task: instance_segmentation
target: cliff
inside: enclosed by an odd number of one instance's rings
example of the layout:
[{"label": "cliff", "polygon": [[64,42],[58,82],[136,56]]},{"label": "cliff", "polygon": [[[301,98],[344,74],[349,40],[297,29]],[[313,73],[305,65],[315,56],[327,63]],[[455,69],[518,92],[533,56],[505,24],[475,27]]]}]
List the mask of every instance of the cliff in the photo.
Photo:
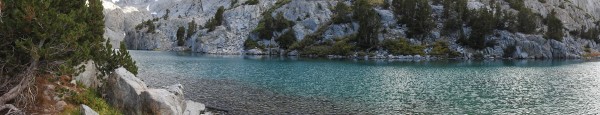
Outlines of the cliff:
[{"label": "cliff", "polygon": [[[105,13],[106,19],[105,37],[111,38],[113,45],[125,40],[129,49],[150,50],[179,50],[186,49],[196,52],[216,54],[241,54],[255,52],[267,52],[268,48],[245,50],[244,44],[247,39],[255,40],[261,45],[269,47],[276,43],[275,39],[288,31],[293,31],[296,41],[300,41],[308,35],[321,36],[325,41],[357,34],[359,23],[355,21],[348,23],[337,24],[331,23],[335,13],[333,8],[341,2],[351,6],[353,1],[349,0],[340,1],[328,0],[261,0],[256,4],[248,4],[248,0],[176,0],[172,1],[160,0],[104,0]],[[540,21],[540,27],[536,28],[537,33],[527,34],[499,29],[495,29],[493,33],[485,37],[486,44],[491,41],[497,43],[482,49],[475,49],[456,43],[460,36],[456,34],[441,35],[445,20],[443,16],[444,6],[430,1],[431,15],[436,26],[423,39],[411,38],[407,36],[407,28],[404,23],[399,23],[398,17],[391,8],[380,5],[373,7],[380,17],[381,30],[385,31],[378,34],[377,39],[381,41],[388,39],[405,39],[412,44],[433,44],[437,41],[443,40],[449,42],[449,49],[459,52],[462,57],[470,58],[477,54],[487,57],[503,57],[511,47],[515,51],[508,57],[519,58],[580,58],[587,53],[598,51],[600,47],[593,39],[585,39],[569,33],[575,31],[589,30],[598,27],[597,23],[600,18],[600,1],[594,0],[525,0],[525,6],[542,19],[546,19],[552,11],[557,12],[556,17],[561,20],[564,26],[564,35],[562,41],[547,39],[543,33],[548,27]],[[273,38],[260,38],[255,30],[263,18],[263,13],[276,17],[280,12],[285,20],[294,22],[292,26],[281,31],[273,31]],[[222,24],[211,31],[207,28],[207,22],[215,17],[215,13],[221,5],[225,9]],[[198,29],[186,32],[185,41],[182,46],[177,46],[177,28],[182,27],[189,29],[191,25],[198,25]],[[488,0],[468,0],[468,9],[477,9],[493,7]],[[497,0],[502,11],[517,12],[506,0]],[[431,53],[432,46],[425,45],[423,51],[427,54]],[[468,37],[470,27],[464,27],[465,33]],[[392,0],[381,0],[386,4],[391,4]],[[377,51],[386,51],[379,47]],[[387,54],[378,52],[378,54],[388,55]],[[596,35],[594,39],[599,39]]]}]

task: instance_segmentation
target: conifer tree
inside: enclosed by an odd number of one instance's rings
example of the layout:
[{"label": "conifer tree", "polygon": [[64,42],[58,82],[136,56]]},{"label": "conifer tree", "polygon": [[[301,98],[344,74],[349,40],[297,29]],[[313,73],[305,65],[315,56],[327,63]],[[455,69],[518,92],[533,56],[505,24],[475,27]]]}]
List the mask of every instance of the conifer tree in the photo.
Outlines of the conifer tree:
[{"label": "conifer tree", "polygon": [[363,48],[369,48],[374,46],[378,44],[379,40],[377,38],[381,27],[379,14],[373,9],[371,4],[366,0],[358,0],[354,2],[353,6],[354,14],[354,19],[358,20],[359,26],[358,32],[357,34],[357,38],[358,46],[362,47]]},{"label": "conifer tree", "polygon": [[562,41],[564,35],[563,28],[564,28],[563,25],[562,21],[556,17],[556,12],[554,11],[553,10],[547,18],[548,30],[546,33],[545,37],[549,39],[553,39],[558,41]]},{"label": "conifer tree", "polygon": [[185,28],[180,26],[177,30],[176,36],[177,38],[177,44],[178,46],[182,46],[185,45],[185,37],[184,39],[185,32]]},{"label": "conifer tree", "polygon": [[432,19],[431,15],[432,9],[428,2],[428,0],[395,0],[391,3],[395,7],[394,11],[400,18],[400,23],[405,24],[406,24],[409,29],[408,32],[409,37],[423,38],[426,35],[433,29],[434,25],[433,19]]}]

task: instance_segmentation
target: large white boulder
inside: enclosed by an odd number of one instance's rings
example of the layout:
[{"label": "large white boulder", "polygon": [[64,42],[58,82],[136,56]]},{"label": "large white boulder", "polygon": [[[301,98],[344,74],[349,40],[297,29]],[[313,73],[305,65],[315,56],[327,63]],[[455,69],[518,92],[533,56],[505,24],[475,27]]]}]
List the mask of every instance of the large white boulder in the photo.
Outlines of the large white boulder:
[{"label": "large white boulder", "polygon": [[75,80],[81,83],[87,87],[92,88],[96,88],[100,86],[101,86],[101,82],[99,78],[98,77],[99,70],[96,67],[94,63],[94,61],[91,60],[87,61],[78,66],[79,67],[83,67],[84,69],[85,70],[75,77]]},{"label": "large white boulder", "polygon": [[113,106],[121,109],[125,114],[132,115],[160,114],[167,115],[182,115],[184,112],[189,111],[188,113],[204,113],[205,108],[203,104],[191,101],[186,101],[183,92],[183,86],[179,84],[163,87],[163,89],[154,89],[148,88],[146,84],[134,75],[122,67],[115,70],[109,77],[103,91],[106,95],[107,101]]},{"label": "large white boulder", "polygon": [[125,69],[121,67],[117,69],[108,77],[107,84],[104,89],[104,93],[106,93],[106,97],[108,102],[115,107],[120,108],[127,114],[142,114],[141,107],[142,98],[139,95],[148,89],[146,84],[130,72]]},{"label": "large white boulder", "polygon": [[145,91],[140,95],[143,100],[143,105],[142,106],[144,114],[150,114],[171,115],[179,115],[183,114],[185,105],[185,102],[182,93],[178,95],[170,92],[165,89],[150,89]]}]

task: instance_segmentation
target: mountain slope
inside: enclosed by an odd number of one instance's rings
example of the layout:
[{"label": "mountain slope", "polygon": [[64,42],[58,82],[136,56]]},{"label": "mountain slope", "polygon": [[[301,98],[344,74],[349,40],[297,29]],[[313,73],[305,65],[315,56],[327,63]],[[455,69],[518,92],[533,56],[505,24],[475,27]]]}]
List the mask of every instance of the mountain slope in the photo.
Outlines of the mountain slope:
[{"label": "mountain slope", "polygon": [[[104,1],[106,20],[106,37],[112,38],[115,44],[122,40],[126,41],[128,47],[132,49],[157,50],[180,50],[187,49],[197,52],[224,54],[263,53],[269,51],[269,47],[277,48],[280,36],[291,30],[295,39],[299,42],[308,37],[323,38],[315,42],[321,44],[327,44],[331,41],[335,43],[337,39],[352,36],[358,33],[360,27],[358,21],[354,20],[350,22],[336,24],[331,21],[335,15],[335,6],[340,3],[344,3],[351,7],[353,1],[275,0],[261,0],[256,4],[247,4],[249,0],[177,0],[173,1],[155,0],[131,0],[109,1]],[[524,0],[524,7],[531,10],[538,18],[536,32],[531,34],[525,34],[497,28],[490,34],[486,34],[485,39],[486,47],[482,49],[473,48],[457,43],[461,36],[459,32],[444,34],[444,23],[449,20],[444,16],[444,5],[437,3],[433,0],[428,3],[431,8],[431,16],[434,22],[434,27],[422,38],[406,36],[410,28],[404,23],[399,22],[399,17],[389,5],[394,1],[385,0],[385,3],[376,3],[373,8],[380,17],[381,28],[376,38],[380,41],[388,39],[405,39],[411,44],[423,46],[422,52],[430,55],[434,43],[441,41],[448,43],[450,50],[459,52],[461,57],[471,58],[481,55],[488,57],[539,58],[580,58],[587,53],[597,51],[600,47],[593,39],[598,39],[598,35],[591,39],[584,39],[578,34],[589,30],[598,29],[598,22],[600,18],[600,1],[594,0]],[[266,38],[255,29],[260,26],[265,14],[277,19],[279,12],[286,21],[291,21],[293,25],[272,31],[270,38]],[[544,32],[548,31],[545,21],[552,11],[558,12],[556,16],[564,25],[562,41],[547,39]],[[493,4],[488,0],[468,0],[467,7],[471,10],[496,7],[497,3],[502,11],[518,13],[511,2],[513,0],[498,0]],[[177,46],[176,32],[178,27],[190,28],[192,20],[198,25],[198,29],[185,38],[185,45],[181,47]],[[209,32],[206,26],[208,21],[214,18],[217,10],[222,5],[225,9],[222,24]],[[243,47],[248,38],[257,42],[258,46],[265,47],[256,49]],[[368,52],[386,55],[387,49],[376,46]],[[472,36],[471,26],[467,24],[461,28],[466,36]],[[277,52],[303,52],[303,49],[295,50],[270,50]],[[275,22],[281,20],[271,20]]]}]

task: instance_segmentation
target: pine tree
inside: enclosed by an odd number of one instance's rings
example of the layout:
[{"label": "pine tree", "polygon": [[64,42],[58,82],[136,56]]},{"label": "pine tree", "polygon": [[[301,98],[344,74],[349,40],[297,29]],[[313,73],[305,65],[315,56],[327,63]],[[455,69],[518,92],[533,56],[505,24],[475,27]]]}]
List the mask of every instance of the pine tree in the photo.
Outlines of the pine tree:
[{"label": "pine tree", "polygon": [[395,7],[394,12],[401,17],[400,19],[400,23],[405,24],[406,24],[409,29],[408,32],[409,37],[413,37],[422,38],[426,35],[433,29],[434,25],[433,19],[432,19],[431,15],[432,9],[427,0],[394,0],[391,4]]},{"label": "pine tree", "polygon": [[351,8],[344,3],[339,1],[335,7],[335,16],[333,18],[335,19],[332,19],[334,24],[350,23],[351,21],[351,17],[349,15],[351,12]]},{"label": "pine tree", "polygon": [[[12,101],[19,94],[32,84],[35,75],[40,74],[49,74],[45,72],[54,72],[64,75],[71,75],[76,73],[76,71],[64,71],[83,62],[91,59],[97,62],[95,66],[106,67],[101,65],[111,65],[104,62],[111,62],[115,63],[122,62],[131,61],[131,58],[124,58],[120,62],[109,56],[105,56],[104,50],[111,49],[109,41],[103,46],[104,22],[103,8],[101,0],[0,0],[2,3],[1,7],[2,15],[0,23],[0,82],[6,84],[6,88],[12,88],[8,91],[4,91],[0,92],[0,106]],[[128,57],[128,53],[120,53],[121,56]],[[124,64],[130,66],[135,66],[135,64]],[[105,73],[113,70],[101,71]]]},{"label": "pine tree", "polygon": [[205,24],[208,29],[209,33],[210,32],[215,30],[217,26],[221,26],[223,21],[224,21],[224,17],[223,16],[225,9],[222,5],[221,8],[220,6],[215,14],[214,18],[208,20],[206,24]]},{"label": "pine tree", "polygon": [[521,32],[527,34],[531,34],[535,33],[537,28],[538,28],[537,22],[538,22],[537,17],[528,9],[524,8],[518,12],[518,28],[519,32]]},{"label": "pine tree", "polygon": [[358,20],[359,26],[358,32],[357,34],[357,38],[358,46],[362,47],[363,48],[369,48],[374,46],[378,44],[379,40],[378,39],[378,35],[381,27],[379,14],[371,7],[373,6],[369,4],[368,0],[358,0],[354,2],[353,6],[354,14],[354,19]]},{"label": "pine tree", "polygon": [[194,20],[192,20],[192,21],[188,23],[188,27],[187,34],[185,38],[186,38],[186,40],[192,37],[192,35],[196,33],[198,25],[196,24]]},{"label": "pine tree", "polygon": [[184,39],[185,32],[185,28],[181,26],[177,29],[176,38],[177,36],[177,44],[178,46],[182,46],[185,45],[185,37]]},{"label": "pine tree", "polygon": [[549,39],[553,39],[558,41],[562,41],[564,35],[563,28],[564,28],[563,25],[562,21],[556,17],[556,12],[554,11],[553,10],[547,18],[548,30],[546,33],[545,37]]}]

